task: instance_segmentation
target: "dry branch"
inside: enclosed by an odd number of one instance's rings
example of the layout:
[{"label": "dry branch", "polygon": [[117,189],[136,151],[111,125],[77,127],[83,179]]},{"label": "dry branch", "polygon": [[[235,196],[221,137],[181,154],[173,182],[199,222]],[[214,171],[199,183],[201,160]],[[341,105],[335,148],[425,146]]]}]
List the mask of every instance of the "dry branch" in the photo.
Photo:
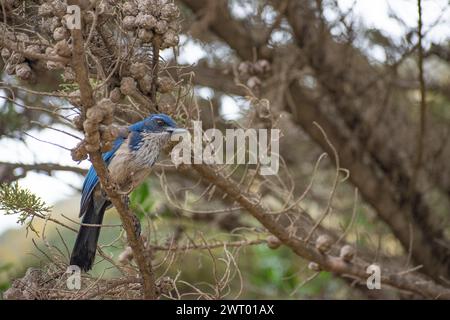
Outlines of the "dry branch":
[{"label": "dry branch", "polygon": [[[198,172],[206,179],[220,188],[234,200],[242,206],[263,225],[266,229],[294,251],[298,255],[310,261],[316,262],[323,270],[335,273],[341,275],[348,275],[356,277],[364,281],[367,277],[366,269],[369,263],[363,261],[356,263],[347,263],[341,259],[330,255],[322,254],[318,251],[310,246],[304,243],[302,239],[290,237],[286,230],[286,226],[279,224],[264,205],[252,195],[244,192],[238,185],[218,172],[213,167],[202,165],[193,165],[194,169]],[[382,268],[382,283],[429,298],[436,299],[450,299],[450,290],[431,281],[425,281],[422,279],[412,276],[401,277]]]},{"label": "dry branch", "polygon": [[[146,299],[154,299],[156,287],[150,258],[146,252],[142,239],[136,235],[133,214],[124,203],[122,198],[117,192],[115,187],[109,178],[109,174],[101,155],[99,146],[97,151],[89,153],[90,159],[95,169],[102,187],[117,210],[119,214],[126,232],[129,243],[133,251],[134,257],[143,278],[143,297]],[[80,89],[81,101],[84,113],[95,105],[92,89],[89,80],[89,75],[85,58],[84,43],[81,30],[72,29],[73,44],[72,65],[75,72],[78,85]],[[69,3],[75,4],[79,4],[78,1],[69,1]]]}]

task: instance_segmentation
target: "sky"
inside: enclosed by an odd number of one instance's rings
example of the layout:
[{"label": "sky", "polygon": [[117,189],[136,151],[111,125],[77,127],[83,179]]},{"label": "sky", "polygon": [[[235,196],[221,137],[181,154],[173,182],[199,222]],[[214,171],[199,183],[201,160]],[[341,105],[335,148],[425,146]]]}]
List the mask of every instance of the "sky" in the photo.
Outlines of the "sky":
[{"label": "sky", "polygon": [[[416,26],[417,20],[417,0],[337,0],[343,11],[353,7],[354,15],[359,17],[361,22],[368,27],[376,27],[395,37],[400,37],[404,32],[402,26],[388,15],[389,8],[405,21],[410,28]],[[70,151],[27,137],[25,142],[28,147],[16,141],[5,139],[0,140],[0,161],[19,162],[27,163],[52,162],[66,165],[79,166],[86,168],[90,167],[87,161],[78,164],[71,159]],[[19,181],[20,186],[27,188],[49,204],[53,204],[58,201],[76,195],[77,191],[68,185],[80,188],[82,183],[82,178],[73,173],[61,172],[52,177],[41,174],[31,173]],[[439,17],[443,21],[427,35],[427,44],[431,41],[440,42],[450,37],[450,6],[447,0],[423,0],[423,18],[425,30]],[[179,62],[193,64],[204,57],[205,53],[200,46],[196,45],[185,37],[181,39],[180,57]],[[38,132],[30,132],[33,136],[45,141],[51,141],[70,149],[77,144],[78,140],[67,135],[48,129]],[[231,97],[224,97],[222,111],[227,118],[233,118],[239,109],[235,100]],[[18,227],[15,216],[6,216],[0,213],[0,233],[9,228]],[[205,98],[211,95],[210,89],[199,89],[198,93]],[[378,52],[374,52],[375,57],[382,58]],[[332,16],[333,12],[327,13]],[[72,132],[79,136],[79,133]]]}]

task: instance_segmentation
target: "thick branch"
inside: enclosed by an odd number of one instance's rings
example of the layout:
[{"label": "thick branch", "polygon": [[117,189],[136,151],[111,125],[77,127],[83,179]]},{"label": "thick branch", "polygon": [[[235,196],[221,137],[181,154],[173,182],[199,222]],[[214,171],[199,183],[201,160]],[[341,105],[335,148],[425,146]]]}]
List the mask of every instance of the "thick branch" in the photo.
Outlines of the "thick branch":
[{"label": "thick branch", "polygon": [[[360,189],[365,199],[376,209],[378,215],[390,226],[407,251],[413,236],[412,258],[415,262],[424,265],[423,271],[438,281],[450,277],[450,252],[438,242],[446,243],[443,231],[443,226],[436,223],[424,193],[417,187],[413,185],[413,177],[411,157],[401,157],[402,152],[409,153],[408,147],[413,143],[404,139],[414,134],[399,134],[398,121],[408,121],[408,116],[395,105],[396,117],[385,117],[380,121],[364,114],[370,109],[378,110],[383,103],[383,98],[388,89],[384,84],[375,83],[361,94],[356,88],[363,86],[374,72],[367,61],[356,49],[335,42],[326,29],[320,26],[314,11],[307,3],[290,2],[286,16],[294,31],[298,45],[316,73],[321,90],[331,100],[340,119],[332,119],[319,114],[321,112],[319,107],[308,104],[298,85],[291,86],[290,91],[296,105],[286,109],[298,108],[296,120],[314,140],[320,144],[311,125],[311,121],[316,121],[325,128],[333,143],[339,151],[343,166],[350,170],[353,183]],[[349,133],[344,133],[338,124],[342,119]],[[404,130],[408,132],[412,129],[405,125]],[[364,109],[359,106],[363,100]],[[413,231],[410,235],[410,224]]]},{"label": "thick branch", "polygon": [[[145,248],[142,238],[138,237],[135,232],[134,216],[123,202],[122,197],[118,194],[114,185],[110,180],[108,171],[98,148],[97,151],[89,153],[90,159],[95,169],[102,187],[115,207],[119,214],[126,232],[128,241],[132,250],[138,267],[143,279],[143,295],[145,299],[154,299],[156,295],[154,275],[152,269],[151,260]],[[72,32],[73,45],[72,64],[80,90],[81,101],[84,113],[90,108],[94,106],[95,102],[93,95],[93,91],[89,81],[88,69],[84,53],[84,43],[81,29],[73,29]],[[78,5],[78,1],[73,0],[68,3]]]},{"label": "thick branch", "polygon": [[[360,261],[353,263],[347,263],[337,257],[320,253],[314,248],[306,244],[301,239],[290,236],[286,230],[286,226],[281,225],[264,205],[253,196],[247,193],[243,190],[233,181],[225,177],[219,172],[215,171],[212,167],[204,165],[194,165],[195,170],[201,174],[204,178],[213,183],[234,200],[242,206],[266,228],[281,241],[288,246],[298,255],[308,260],[318,263],[323,270],[335,273],[341,275],[353,276],[365,281],[368,276],[365,268],[370,264],[364,261]],[[421,279],[411,275],[406,275],[400,276],[383,269],[381,273],[382,277],[382,284],[393,286],[393,287],[411,292],[430,298],[446,299],[450,298],[450,289],[445,288],[430,281],[426,282]]]},{"label": "thick branch", "polygon": [[180,0],[186,5],[198,16],[204,19],[209,29],[215,34],[226,42],[232,49],[236,50],[239,56],[246,60],[254,60],[254,53],[258,53],[258,58],[266,58],[270,51],[266,47],[262,47],[263,44],[259,43],[256,38],[256,34],[264,34],[263,30],[256,31],[251,29],[242,22],[235,19],[230,14],[228,6],[228,1],[220,0],[211,1],[205,0]]}]

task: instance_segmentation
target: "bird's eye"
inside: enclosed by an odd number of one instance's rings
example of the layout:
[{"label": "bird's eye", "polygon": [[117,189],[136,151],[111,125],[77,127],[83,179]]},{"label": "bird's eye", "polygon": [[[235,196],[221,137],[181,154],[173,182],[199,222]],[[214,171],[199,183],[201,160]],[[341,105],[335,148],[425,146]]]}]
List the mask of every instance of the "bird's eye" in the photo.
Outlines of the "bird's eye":
[{"label": "bird's eye", "polygon": [[156,122],[159,126],[163,126],[165,124],[163,120],[157,119]]}]

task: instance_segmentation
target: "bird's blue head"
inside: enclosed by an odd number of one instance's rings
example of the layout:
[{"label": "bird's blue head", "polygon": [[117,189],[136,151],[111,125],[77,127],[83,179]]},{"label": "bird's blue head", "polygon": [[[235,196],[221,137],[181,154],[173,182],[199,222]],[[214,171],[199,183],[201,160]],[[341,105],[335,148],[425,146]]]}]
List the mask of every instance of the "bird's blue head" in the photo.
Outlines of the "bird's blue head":
[{"label": "bird's blue head", "polygon": [[134,124],[129,127],[130,131],[136,131],[146,133],[160,133],[165,132],[172,133],[178,129],[176,124],[174,120],[169,116],[165,114],[154,114]]},{"label": "bird's blue head", "polygon": [[172,134],[177,134],[186,132],[186,130],[181,128],[177,128],[175,121],[169,116],[165,114],[155,114],[150,116],[145,119],[134,124],[129,127],[131,134],[129,143],[130,149],[135,151],[140,149],[144,139],[151,139],[152,144],[156,145],[160,147],[166,143],[169,139]]}]

